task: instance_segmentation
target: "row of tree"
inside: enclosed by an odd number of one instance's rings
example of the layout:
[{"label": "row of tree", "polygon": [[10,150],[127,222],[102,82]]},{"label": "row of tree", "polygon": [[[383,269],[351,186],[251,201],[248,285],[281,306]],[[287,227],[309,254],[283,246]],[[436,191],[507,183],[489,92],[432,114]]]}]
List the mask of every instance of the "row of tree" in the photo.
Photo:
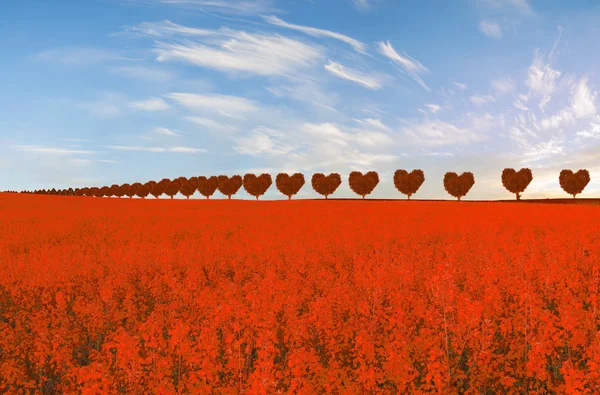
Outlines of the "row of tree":
[{"label": "row of tree", "polygon": [[[208,199],[218,190],[230,199],[243,186],[246,191],[257,199],[265,193],[272,185],[271,174],[262,174],[258,176],[247,173],[243,178],[238,175],[229,177],[224,175],[207,177],[202,176],[189,178],[181,177],[172,180],[164,179],[158,182],[152,181],[147,182],[99,187],[73,188],[62,190],[38,190],[24,193],[76,196],[101,197],[135,197],[145,198],[151,195],[157,198],[164,194],[171,198],[180,193],[188,199],[197,191]],[[516,199],[520,200],[522,194],[533,179],[532,171],[526,167],[518,171],[508,168],[502,172],[501,181],[508,191],[516,195]],[[424,171],[417,169],[412,171],[398,170],[394,173],[393,182],[398,191],[409,198],[417,192],[425,180]],[[472,172],[466,172],[459,175],[453,172],[447,172],[444,177],[443,183],[446,191],[458,200],[467,195],[476,181]],[[559,181],[563,190],[574,197],[582,192],[590,180],[589,171],[581,170],[574,173],[570,170],[562,170],[559,176]],[[371,171],[364,174],[353,170],[348,179],[351,190],[363,198],[371,193],[379,183],[379,176],[377,172]],[[311,184],[314,190],[326,198],[334,193],[343,181],[338,173],[327,174],[317,173],[312,176]],[[275,179],[277,189],[290,199],[299,192],[305,183],[304,175],[300,173],[290,175],[281,172]]]}]

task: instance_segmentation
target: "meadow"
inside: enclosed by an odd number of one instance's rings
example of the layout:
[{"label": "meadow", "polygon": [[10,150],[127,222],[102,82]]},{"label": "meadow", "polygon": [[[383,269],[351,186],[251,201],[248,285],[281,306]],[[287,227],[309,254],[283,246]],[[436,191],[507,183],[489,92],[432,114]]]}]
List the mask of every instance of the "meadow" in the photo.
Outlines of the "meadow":
[{"label": "meadow", "polygon": [[600,393],[600,209],[596,206],[453,201],[324,201],[156,200],[0,194],[0,393],[180,394],[373,394],[402,393],[487,394]]}]

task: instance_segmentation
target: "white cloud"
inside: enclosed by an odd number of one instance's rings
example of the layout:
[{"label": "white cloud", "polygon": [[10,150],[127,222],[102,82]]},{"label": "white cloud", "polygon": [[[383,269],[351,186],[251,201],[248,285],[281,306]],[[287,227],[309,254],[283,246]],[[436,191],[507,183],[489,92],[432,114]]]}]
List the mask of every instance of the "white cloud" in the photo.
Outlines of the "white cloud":
[{"label": "white cloud", "polygon": [[524,154],[524,158],[522,161],[523,164],[534,162],[556,155],[564,153],[564,146],[563,148],[564,139],[559,137],[554,137],[548,141],[542,142],[528,149]]},{"label": "white cloud", "polygon": [[277,11],[273,6],[273,0],[154,0],[164,4],[185,6],[199,9],[204,11],[224,14],[237,15],[254,15],[269,12]]},{"label": "white cloud", "polygon": [[264,19],[269,23],[277,26],[299,31],[312,36],[319,37],[327,37],[335,39],[351,45],[356,50],[360,52],[364,52],[366,48],[365,44],[348,36],[339,33],[317,28],[293,24],[286,22],[275,16],[265,16]]},{"label": "white cloud", "polygon": [[373,0],[353,0],[354,5],[360,10],[364,10],[363,11],[371,9],[374,5],[375,1]]},{"label": "white cloud", "polygon": [[196,111],[204,111],[212,113],[218,113],[222,115],[235,118],[258,110],[257,105],[251,100],[241,97],[216,94],[208,94],[176,93],[166,94],[166,97],[189,109]]},{"label": "white cloud", "polygon": [[491,84],[493,88],[497,93],[501,94],[505,94],[512,93],[516,88],[515,82],[509,77],[501,79],[493,80]]},{"label": "white cloud", "polygon": [[166,128],[162,127],[158,127],[153,130],[154,133],[159,135],[172,137],[179,136],[183,133],[176,131]]},{"label": "white cloud", "polygon": [[57,147],[51,147],[36,145],[16,145],[12,147],[12,148],[18,151],[27,152],[47,154],[64,155],[91,155],[96,153],[95,151],[83,150],[77,150],[65,148]]},{"label": "white cloud", "polygon": [[385,131],[389,131],[392,130],[379,119],[371,118],[366,118],[368,119],[360,120],[356,119],[355,121],[360,124],[363,128],[373,128]]},{"label": "white cloud", "polygon": [[541,97],[540,106],[541,111],[543,112],[546,105],[550,100],[556,89],[556,80],[561,76],[561,72],[550,67],[550,64],[544,64],[537,48],[534,52],[534,57],[532,65],[529,68],[526,83],[530,90],[529,94],[526,96],[529,98],[533,94]]},{"label": "white cloud", "polygon": [[455,81],[453,81],[453,83],[459,90],[463,91],[468,89],[468,85],[467,84]]},{"label": "white cloud", "polygon": [[339,77],[356,83],[365,87],[369,89],[376,90],[380,89],[382,87],[381,82],[377,77],[366,74],[349,68],[337,63],[330,60],[328,64],[323,67],[331,73]]},{"label": "white cloud", "polygon": [[491,95],[479,95],[477,94],[470,97],[470,101],[474,104],[477,105],[481,105],[486,104],[491,102],[495,102],[495,98]]},{"label": "white cloud", "polygon": [[442,110],[443,107],[437,104],[425,104],[425,107],[431,112],[435,114]]},{"label": "white cloud", "polygon": [[399,55],[388,40],[387,43],[381,42],[378,43],[379,47],[379,52],[384,56],[390,59],[396,66],[399,70],[406,73],[421,86],[428,91],[431,91],[419,75],[428,72],[428,69],[416,60],[410,57],[406,53],[403,55]]},{"label": "white cloud", "polygon": [[479,24],[479,30],[487,36],[490,37],[496,38],[500,38],[502,35],[502,30],[500,26],[497,22],[482,20]]},{"label": "white cloud", "polygon": [[469,128],[461,128],[449,123],[439,120],[427,121],[418,124],[406,126],[402,129],[405,136],[412,140],[412,142],[418,145],[431,146],[429,147],[460,144],[465,144],[476,141],[480,141],[484,139],[484,135],[479,131],[474,131]]},{"label": "white cloud", "polygon": [[131,79],[160,83],[171,81],[174,77],[171,72],[158,68],[139,65],[132,66],[124,66],[108,67],[107,70],[112,73]]},{"label": "white cloud", "polygon": [[125,104],[122,97],[120,95],[112,94],[105,94],[102,98],[95,101],[84,102],[75,104],[77,108],[87,111],[91,115],[103,118],[113,118],[122,115]]},{"label": "white cloud", "polygon": [[117,151],[131,151],[144,152],[163,153],[167,152],[176,153],[199,153],[208,152],[204,149],[202,149],[187,147],[180,146],[168,147],[158,147],[136,146],[106,146],[105,148]]},{"label": "white cloud", "polygon": [[254,156],[270,155],[273,156],[289,154],[294,150],[293,146],[278,142],[272,135],[281,135],[276,131],[262,127],[254,129],[249,136],[236,139],[237,145],[233,147],[237,152]]},{"label": "white cloud", "polygon": [[595,101],[596,103],[597,94],[595,91],[591,91],[588,85],[588,79],[584,77],[572,87],[570,105],[552,116],[542,119],[540,123],[542,128],[545,129],[557,128],[565,124],[571,124],[580,119],[595,116],[597,111]]},{"label": "white cloud", "polygon": [[145,35],[158,38],[163,37],[167,37],[175,35],[194,36],[213,36],[219,34],[218,31],[210,29],[192,28],[176,24],[168,20],[160,22],[145,22],[133,27],[125,27],[125,32],[141,35]]},{"label": "white cloud", "polygon": [[378,131],[365,131],[361,130],[356,132],[354,136],[355,139],[360,145],[372,147],[380,147],[392,144],[395,142],[388,134]]},{"label": "white cloud", "polygon": [[216,130],[220,131],[229,132],[235,131],[235,127],[230,125],[207,118],[195,116],[186,116],[185,119],[197,125],[210,130]]},{"label": "white cloud", "polygon": [[158,54],[157,61],[164,62],[174,60],[182,61],[199,66],[226,72],[244,72],[267,76],[276,75],[284,76],[302,69],[313,67],[322,56],[323,51],[321,47],[278,35],[241,32],[225,29],[220,30],[228,37],[213,37],[202,44],[188,41],[183,43],[158,43],[154,51]]},{"label": "white cloud", "polygon": [[136,101],[129,102],[129,106],[134,109],[151,112],[162,111],[166,110],[170,108],[169,104],[164,101],[163,99],[159,98],[150,98],[146,100]]}]

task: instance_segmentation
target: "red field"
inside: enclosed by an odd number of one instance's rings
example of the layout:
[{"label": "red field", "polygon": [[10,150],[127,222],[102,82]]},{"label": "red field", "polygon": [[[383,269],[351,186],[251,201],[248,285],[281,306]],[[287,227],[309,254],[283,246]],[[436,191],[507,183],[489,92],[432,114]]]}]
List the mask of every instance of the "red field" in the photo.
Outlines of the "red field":
[{"label": "red field", "polygon": [[191,201],[108,199],[0,194],[0,393],[185,393],[246,394],[283,393],[313,394],[398,393],[493,394],[514,393],[600,393],[600,210],[599,206],[497,203],[393,201]]}]

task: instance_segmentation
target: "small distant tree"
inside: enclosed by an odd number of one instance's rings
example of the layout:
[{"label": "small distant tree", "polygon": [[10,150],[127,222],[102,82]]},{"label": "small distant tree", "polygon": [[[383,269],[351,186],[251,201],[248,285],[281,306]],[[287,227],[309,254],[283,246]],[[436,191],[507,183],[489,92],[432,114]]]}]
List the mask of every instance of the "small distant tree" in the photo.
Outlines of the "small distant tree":
[{"label": "small distant tree", "polygon": [[327,176],[321,173],[315,173],[312,177],[311,182],[313,189],[318,193],[324,196],[327,201],[329,195],[333,194],[341,184],[342,182],[341,176],[337,173],[332,173]]},{"label": "small distant tree", "polygon": [[455,197],[460,201],[462,197],[466,196],[469,191],[472,187],[474,185],[475,181],[473,173],[469,172],[462,173],[459,177],[455,172],[447,172],[444,177],[444,186],[447,192],[451,195]]},{"label": "small distant tree", "polygon": [[259,176],[252,174],[246,174],[243,179],[243,184],[244,188],[250,195],[255,196],[257,200],[267,191],[272,184],[272,179],[270,174],[264,173]]},{"label": "small distant tree", "polygon": [[169,196],[173,200],[174,196],[178,194],[181,186],[181,176],[180,178],[170,181],[168,185],[166,186],[165,190],[165,194]]},{"label": "small distant tree", "polygon": [[370,194],[379,183],[379,177],[377,172],[371,171],[363,175],[362,173],[357,171],[352,171],[349,176],[349,183],[350,187],[356,194],[360,195],[364,200],[366,195]]},{"label": "small distant tree", "polygon": [[197,179],[196,177],[192,177],[181,183],[180,187],[179,192],[189,200],[190,197],[196,192],[197,188]]},{"label": "small distant tree", "polygon": [[511,168],[505,168],[502,173],[501,179],[504,187],[510,192],[516,194],[516,200],[520,200],[521,196],[521,192],[522,194],[531,182],[533,178],[532,171],[528,168],[521,168],[518,172]]},{"label": "small distant tree", "polygon": [[207,177],[203,176],[200,176],[196,178],[197,191],[198,189],[199,193],[208,199],[214,194],[218,187],[218,177],[214,176]]},{"label": "small distant tree", "polygon": [[[235,195],[243,185],[243,180],[241,176],[235,175],[230,177],[223,175],[219,175],[217,178],[217,187],[220,192],[231,200],[231,196]],[[200,184],[200,176],[198,180]]]},{"label": "small distant tree", "polygon": [[570,170],[561,170],[559,177],[559,182],[562,189],[569,194],[575,199],[577,194],[579,194],[583,191],[590,181],[590,176],[588,170],[582,169],[574,173]]},{"label": "small distant tree", "polygon": [[148,183],[144,183],[139,186],[136,191],[136,196],[137,196],[142,199],[145,199],[150,193],[151,187]]},{"label": "small distant tree", "polygon": [[127,194],[130,198],[133,198],[133,196],[137,196],[138,191],[142,184],[138,182],[131,184],[129,190]]},{"label": "small distant tree", "polygon": [[276,186],[278,190],[290,200],[292,196],[297,194],[304,185],[305,181],[304,175],[300,173],[296,173],[291,176],[285,173],[279,173],[276,178]]},{"label": "small distant tree", "polygon": [[394,175],[394,184],[397,189],[403,194],[407,195],[408,200],[410,200],[411,196],[416,193],[423,183],[425,179],[424,172],[419,169],[415,169],[409,173],[405,170],[397,170]]},{"label": "small distant tree", "polygon": [[157,200],[164,192],[161,187],[160,187],[158,182],[154,181],[148,181],[147,184],[149,185],[150,189],[150,195],[154,196]]}]

